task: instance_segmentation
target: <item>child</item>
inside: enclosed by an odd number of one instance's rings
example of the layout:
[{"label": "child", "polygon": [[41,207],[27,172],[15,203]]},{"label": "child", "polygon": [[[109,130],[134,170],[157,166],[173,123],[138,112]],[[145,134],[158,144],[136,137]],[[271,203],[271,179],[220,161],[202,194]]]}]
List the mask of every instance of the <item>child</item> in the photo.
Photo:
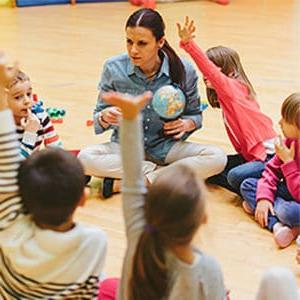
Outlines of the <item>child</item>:
[{"label": "child", "polygon": [[[186,166],[179,164],[164,170],[154,181],[147,194],[144,182],[142,170],[143,155],[142,132],[142,121],[139,112],[152,97],[150,92],[135,97],[115,92],[109,92],[102,95],[105,101],[122,109],[123,120],[121,126],[121,149],[124,174],[123,185],[123,207],[128,245],[124,261],[121,286],[119,290],[119,299],[141,300],[156,299],[187,299],[218,300],[225,299],[226,295],[221,270],[216,261],[192,246],[192,240],[200,225],[206,221],[205,203],[203,193],[193,172]],[[176,173],[180,175],[173,184]]]},{"label": "child", "polygon": [[10,84],[7,96],[8,106],[12,111],[17,128],[18,138],[21,144],[21,155],[26,158],[35,150],[39,149],[42,143],[48,147],[62,147],[62,144],[47,113],[43,112],[33,113],[31,110],[33,105],[32,94],[32,88],[30,80],[26,74],[19,70],[18,70],[16,75]]},{"label": "child", "polygon": [[276,154],[267,164],[261,179],[250,178],[244,181],[241,186],[241,193],[244,199],[243,206],[246,212],[251,214],[255,214],[256,221],[263,227],[267,227],[271,232],[273,231],[275,242],[282,248],[287,247],[296,237],[299,232],[300,220],[300,93],[294,93],[287,98],[282,104],[281,113],[282,117],[279,123],[286,139],[283,143],[281,137],[275,146]]},{"label": "child", "polygon": [[0,52],[0,198],[0,262],[1,278],[0,291],[1,299],[97,299],[99,282],[102,277],[107,244],[106,235],[102,230],[83,226],[73,221],[73,214],[77,207],[85,203],[83,167],[75,157],[61,149],[52,149],[36,152],[23,162],[19,170],[21,160],[14,120],[5,98],[5,91],[14,75],[14,69],[9,70],[5,67],[3,53]]},{"label": "child", "polygon": [[206,56],[199,47],[193,41],[195,29],[194,24],[187,16],[183,27],[177,23],[179,37],[181,38],[180,46],[188,53],[189,53],[203,74],[209,103],[214,107],[221,108],[225,127],[229,138],[231,142],[238,154],[228,156],[228,162],[224,171],[220,174],[209,178],[208,182],[220,185],[236,193],[239,193],[240,184],[245,179],[249,177],[254,177],[259,178],[264,168],[265,163],[274,153],[274,140],[276,133],[273,129],[271,120],[261,112],[258,104],[255,98],[255,92],[244,71],[237,52],[229,48],[220,46],[209,49]]}]

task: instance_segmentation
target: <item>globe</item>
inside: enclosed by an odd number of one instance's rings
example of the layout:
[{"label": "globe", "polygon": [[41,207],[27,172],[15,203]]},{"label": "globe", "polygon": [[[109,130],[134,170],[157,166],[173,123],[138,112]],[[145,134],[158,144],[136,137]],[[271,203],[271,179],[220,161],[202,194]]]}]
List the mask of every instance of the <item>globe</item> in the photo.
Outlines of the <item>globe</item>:
[{"label": "globe", "polygon": [[167,85],[160,88],[154,93],[152,101],[152,106],[154,110],[161,118],[170,120],[171,119],[176,119],[184,110],[185,105],[186,101],[185,97],[183,93],[180,89],[175,87],[171,85]]}]

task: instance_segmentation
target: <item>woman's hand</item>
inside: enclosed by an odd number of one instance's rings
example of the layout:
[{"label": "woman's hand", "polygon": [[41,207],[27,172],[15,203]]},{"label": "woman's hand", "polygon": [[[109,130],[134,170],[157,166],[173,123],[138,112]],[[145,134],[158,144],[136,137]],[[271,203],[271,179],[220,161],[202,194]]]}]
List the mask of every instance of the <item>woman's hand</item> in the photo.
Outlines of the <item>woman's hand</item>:
[{"label": "woman's hand", "polygon": [[101,96],[104,101],[108,103],[121,109],[122,113],[124,119],[134,119],[136,116],[144,107],[149,101],[152,97],[152,93],[149,91],[137,96],[132,96],[127,94],[123,94],[118,92],[111,92],[103,93]]},{"label": "woman's hand", "polygon": [[294,160],[295,154],[295,141],[292,142],[289,149],[284,143],[281,136],[279,136],[279,140],[276,144],[275,142],[275,151],[277,156],[285,163],[289,162],[293,160]]},{"label": "woman's hand", "polygon": [[178,34],[180,38],[183,43],[186,43],[195,37],[194,33],[195,33],[196,28],[192,19],[190,22],[189,17],[186,16],[185,18],[185,22],[183,26],[182,27],[180,23],[176,23],[178,30]]},{"label": "woman's hand", "polygon": [[[112,106],[102,110],[100,114],[99,115],[99,120],[100,124],[104,125],[108,125],[105,127],[107,127],[110,125],[118,126],[119,124],[119,118],[123,117],[122,116],[121,110],[117,107],[116,106]],[[105,124],[102,124],[103,123]]]},{"label": "woman's hand", "polygon": [[177,119],[177,120],[166,122],[164,123],[164,127],[163,127],[165,136],[166,135],[173,135],[173,138],[178,140],[187,132],[189,132],[195,129],[197,127],[196,126],[193,120],[189,119]]},{"label": "woman's hand", "polygon": [[273,215],[275,216],[274,208],[272,203],[266,199],[262,199],[258,201],[255,212],[255,220],[259,223],[262,228],[265,228],[268,224],[268,216],[269,212]]}]

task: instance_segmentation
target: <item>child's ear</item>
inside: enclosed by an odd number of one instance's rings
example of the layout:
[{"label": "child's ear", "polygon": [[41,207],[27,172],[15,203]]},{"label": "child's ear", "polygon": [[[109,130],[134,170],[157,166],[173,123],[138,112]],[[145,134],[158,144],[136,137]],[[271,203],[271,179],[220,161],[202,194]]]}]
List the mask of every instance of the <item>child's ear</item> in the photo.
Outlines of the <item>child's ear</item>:
[{"label": "child's ear", "polygon": [[79,206],[83,207],[85,205],[86,201],[88,198],[90,193],[88,188],[84,188],[83,192],[78,205]]}]

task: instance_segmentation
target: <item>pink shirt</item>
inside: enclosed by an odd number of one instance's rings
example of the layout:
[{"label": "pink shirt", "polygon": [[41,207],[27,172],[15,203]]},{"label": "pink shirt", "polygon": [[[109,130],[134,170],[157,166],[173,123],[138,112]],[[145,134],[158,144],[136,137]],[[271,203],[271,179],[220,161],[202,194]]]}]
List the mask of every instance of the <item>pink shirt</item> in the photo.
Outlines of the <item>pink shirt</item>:
[{"label": "pink shirt", "polygon": [[293,140],[295,143],[295,156],[294,160],[286,163],[282,162],[278,156],[276,155],[268,162],[260,180],[258,182],[257,191],[257,195],[256,197],[257,201],[264,199],[274,202],[275,194],[277,190],[277,185],[283,178],[286,182],[287,188],[294,200],[300,203],[300,145],[300,140],[293,139],[288,139],[284,142],[289,148]]},{"label": "pink shirt", "polygon": [[211,83],[217,93],[219,102],[226,120],[225,127],[229,138],[236,151],[244,157],[247,161],[258,160],[264,161],[267,157],[264,141],[270,140],[276,136],[271,119],[262,113],[256,99],[249,99],[249,91],[247,86],[238,80],[230,78],[221,72],[208,58],[202,50],[192,41],[185,43],[181,42],[180,45],[193,59],[202,73]]}]

